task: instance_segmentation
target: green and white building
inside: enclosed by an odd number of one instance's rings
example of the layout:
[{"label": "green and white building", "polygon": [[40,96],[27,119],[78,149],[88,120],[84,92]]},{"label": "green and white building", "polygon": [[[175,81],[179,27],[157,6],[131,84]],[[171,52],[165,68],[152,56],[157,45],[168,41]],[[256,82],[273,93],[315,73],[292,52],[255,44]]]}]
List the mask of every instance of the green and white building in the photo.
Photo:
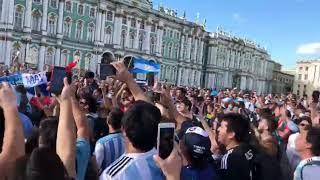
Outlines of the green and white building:
[{"label": "green and white building", "polygon": [[221,88],[237,87],[243,89],[256,90],[261,93],[271,92],[271,82],[274,62],[270,59],[270,55],[262,48],[250,41],[232,36],[220,30],[212,33],[206,31],[203,24],[188,21],[183,17],[178,17],[176,11],[161,7],[154,9],[152,3],[147,0],[0,0],[0,63],[10,66],[15,60],[43,70],[50,65],[65,66],[78,56],[81,60],[77,68],[89,70],[99,73],[99,63],[107,63],[111,61],[138,56],[149,59],[161,64],[161,73],[157,76],[161,79],[175,84],[198,87]]}]

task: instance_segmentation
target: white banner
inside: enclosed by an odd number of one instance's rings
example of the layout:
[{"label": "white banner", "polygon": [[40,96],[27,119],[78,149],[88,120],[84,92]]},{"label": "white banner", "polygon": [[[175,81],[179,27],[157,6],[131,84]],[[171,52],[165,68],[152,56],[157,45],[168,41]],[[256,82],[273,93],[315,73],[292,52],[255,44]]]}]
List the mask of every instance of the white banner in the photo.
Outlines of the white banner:
[{"label": "white banner", "polygon": [[46,74],[45,72],[39,72],[41,73],[33,74],[29,74],[23,73],[22,75],[22,79],[24,86],[24,87],[28,88],[37,86],[42,84],[46,84],[47,83],[47,79]]}]

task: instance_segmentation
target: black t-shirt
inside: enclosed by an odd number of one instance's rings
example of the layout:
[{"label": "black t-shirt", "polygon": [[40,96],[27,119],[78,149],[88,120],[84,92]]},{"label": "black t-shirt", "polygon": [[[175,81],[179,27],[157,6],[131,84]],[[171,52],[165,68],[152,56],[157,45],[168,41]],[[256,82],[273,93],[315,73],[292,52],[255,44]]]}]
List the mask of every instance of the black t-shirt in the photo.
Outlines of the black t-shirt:
[{"label": "black t-shirt", "polygon": [[241,144],[241,145],[227,151],[227,153],[222,157],[219,171],[218,171],[221,178],[221,179],[232,180],[250,180],[252,179],[253,161],[254,155],[253,151],[249,146],[245,144]]}]

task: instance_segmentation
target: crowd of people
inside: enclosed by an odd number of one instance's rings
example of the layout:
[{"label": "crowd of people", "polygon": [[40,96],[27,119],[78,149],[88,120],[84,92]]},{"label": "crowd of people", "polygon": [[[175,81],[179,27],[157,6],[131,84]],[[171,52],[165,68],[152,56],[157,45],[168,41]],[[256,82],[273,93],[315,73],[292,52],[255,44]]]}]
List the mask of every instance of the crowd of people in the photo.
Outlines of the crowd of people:
[{"label": "crowd of people", "polygon": [[[293,94],[283,95],[265,95],[234,88],[221,90],[186,87],[179,87],[156,81],[153,86],[142,86],[137,83],[122,61],[112,63],[117,71],[117,75],[101,80],[90,70],[82,76],[74,75],[71,83],[65,78],[62,93],[54,95],[50,93],[51,83],[28,89],[21,85],[13,86],[4,81],[0,86],[0,179],[19,180],[62,180],[66,179],[89,180],[164,180],[289,180],[320,180],[320,114],[319,91],[314,91],[311,96],[298,97]],[[158,124],[162,122],[175,122],[174,148],[168,158],[163,159],[158,155],[157,146]]]}]

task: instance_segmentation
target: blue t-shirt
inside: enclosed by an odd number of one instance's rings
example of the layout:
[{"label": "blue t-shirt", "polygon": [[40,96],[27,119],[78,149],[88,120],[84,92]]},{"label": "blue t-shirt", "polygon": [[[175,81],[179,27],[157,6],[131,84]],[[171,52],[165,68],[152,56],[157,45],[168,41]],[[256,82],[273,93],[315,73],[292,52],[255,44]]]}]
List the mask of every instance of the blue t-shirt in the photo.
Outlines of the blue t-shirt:
[{"label": "blue t-shirt", "polygon": [[32,133],[33,127],[33,125],[29,117],[24,114],[19,112],[19,117],[23,127],[24,135],[24,136],[26,139],[30,137]]},{"label": "blue t-shirt", "polygon": [[90,144],[88,140],[82,138],[78,138],[76,142],[76,152],[77,174],[77,180],[84,180],[85,178],[87,168],[90,157]]},{"label": "blue t-shirt", "polygon": [[211,164],[207,164],[209,165],[205,168],[200,170],[201,169],[196,169],[190,166],[186,166],[182,167],[181,174],[181,180],[219,180],[219,178],[214,168]]}]

